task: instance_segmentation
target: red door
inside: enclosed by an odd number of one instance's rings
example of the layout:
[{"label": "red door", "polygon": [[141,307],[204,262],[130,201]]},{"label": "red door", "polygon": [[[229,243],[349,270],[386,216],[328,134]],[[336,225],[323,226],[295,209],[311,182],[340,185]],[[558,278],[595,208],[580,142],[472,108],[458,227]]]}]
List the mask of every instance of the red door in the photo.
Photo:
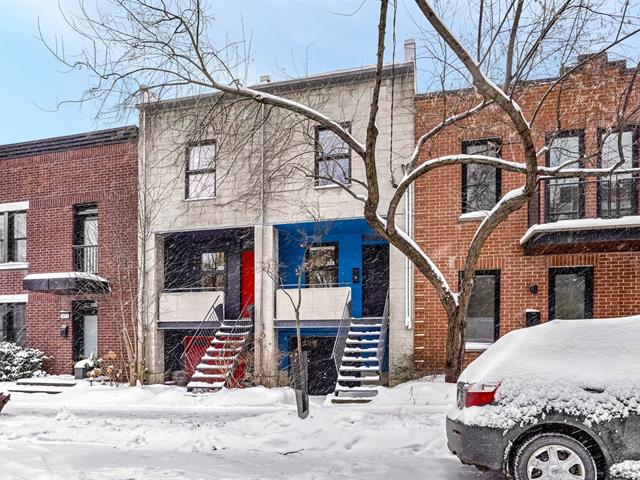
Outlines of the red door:
[{"label": "red door", "polygon": [[184,355],[184,369],[190,379],[194,373],[196,367],[200,362],[211,342],[213,338],[212,336],[185,336],[183,341],[185,354]]},{"label": "red door", "polygon": [[249,307],[254,305],[254,251],[250,250],[246,250],[242,252],[241,279],[241,304],[243,309],[242,316],[245,317],[249,317],[250,315]]}]

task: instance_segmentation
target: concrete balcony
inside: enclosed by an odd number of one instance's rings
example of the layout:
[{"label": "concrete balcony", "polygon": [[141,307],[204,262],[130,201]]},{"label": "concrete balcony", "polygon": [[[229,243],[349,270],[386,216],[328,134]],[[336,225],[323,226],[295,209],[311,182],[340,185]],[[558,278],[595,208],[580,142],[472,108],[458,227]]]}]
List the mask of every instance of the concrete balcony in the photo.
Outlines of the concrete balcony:
[{"label": "concrete balcony", "polygon": [[343,316],[345,306],[350,299],[351,295],[351,287],[341,287],[304,287],[299,291],[294,287],[290,288],[278,289],[276,293],[276,321],[288,321],[295,320],[295,311],[291,300],[297,302],[299,292],[301,296],[300,309],[300,317],[302,321],[340,320]]},{"label": "concrete balcony", "polygon": [[167,328],[174,325],[178,328],[188,328],[189,325],[196,329],[205,319],[209,322],[215,321],[215,317],[207,318],[210,313],[211,308],[215,302],[218,319],[222,320],[224,316],[224,291],[167,291],[161,293],[159,301],[159,323],[161,328]]}]

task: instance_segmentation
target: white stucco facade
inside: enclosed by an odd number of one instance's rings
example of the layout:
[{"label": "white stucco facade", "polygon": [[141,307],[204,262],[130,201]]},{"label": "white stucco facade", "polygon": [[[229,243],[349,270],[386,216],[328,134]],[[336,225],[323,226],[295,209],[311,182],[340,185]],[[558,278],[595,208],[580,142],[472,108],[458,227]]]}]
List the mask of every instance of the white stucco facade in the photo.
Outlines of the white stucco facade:
[{"label": "white stucco facade", "polygon": [[[141,321],[147,328],[147,359],[151,381],[161,381],[163,374],[163,331],[156,328],[163,308],[179,319],[175,305],[186,305],[192,309],[204,309],[201,305],[163,295],[163,236],[170,233],[245,227],[253,230],[255,293],[255,367],[258,380],[266,384],[277,377],[276,282],[269,266],[278,265],[277,224],[363,218],[363,204],[339,187],[318,187],[305,170],[313,171],[315,159],[313,139],[314,124],[260,106],[250,101],[214,96],[141,104],[140,139],[140,209]],[[376,153],[380,178],[381,216],[395,190],[390,171],[399,181],[402,166],[414,147],[414,106],[415,84],[413,63],[396,65],[393,77],[390,68],[386,68],[382,84],[377,124],[379,131]],[[365,141],[374,68],[333,73],[262,86],[271,91],[314,106],[329,117],[341,122],[349,122],[352,134],[360,143]],[[413,333],[405,323],[411,306],[407,299],[407,270],[404,255],[390,246],[389,259],[390,311],[390,371],[392,379],[395,365],[405,361],[412,353]],[[196,139],[216,140],[216,198],[185,200],[186,146],[194,140],[193,132],[197,125],[204,125]],[[351,152],[351,176],[365,182],[363,161]],[[406,221],[403,201],[395,222],[404,227]],[[206,118],[215,116],[220,111],[220,120],[208,122]],[[324,300],[316,299],[315,309]],[[393,102],[393,123],[390,113]],[[353,188],[363,194],[364,189]]]}]

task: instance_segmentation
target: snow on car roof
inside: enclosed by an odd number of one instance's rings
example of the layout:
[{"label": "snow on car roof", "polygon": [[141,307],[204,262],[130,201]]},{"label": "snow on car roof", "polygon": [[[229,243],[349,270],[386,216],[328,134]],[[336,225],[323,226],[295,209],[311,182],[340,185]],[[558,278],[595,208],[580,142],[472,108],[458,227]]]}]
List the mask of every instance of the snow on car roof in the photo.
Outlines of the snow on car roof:
[{"label": "snow on car roof", "polygon": [[509,378],[535,376],[569,380],[573,383],[588,387],[596,387],[620,380],[640,380],[640,372],[637,367],[640,363],[640,316],[619,318],[578,320],[556,320],[533,327],[512,331],[501,338],[467,368],[460,377],[460,381],[468,383],[481,382],[500,382]]}]

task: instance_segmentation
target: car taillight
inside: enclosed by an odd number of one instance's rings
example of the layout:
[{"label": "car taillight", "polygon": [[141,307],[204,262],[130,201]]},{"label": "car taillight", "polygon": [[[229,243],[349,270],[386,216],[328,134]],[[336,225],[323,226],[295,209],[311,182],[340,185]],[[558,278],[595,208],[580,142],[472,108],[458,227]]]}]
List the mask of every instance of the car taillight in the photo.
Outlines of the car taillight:
[{"label": "car taillight", "polygon": [[496,392],[499,386],[499,383],[475,383],[468,385],[466,390],[465,401],[464,403],[465,407],[482,406],[490,404],[494,402]]}]

